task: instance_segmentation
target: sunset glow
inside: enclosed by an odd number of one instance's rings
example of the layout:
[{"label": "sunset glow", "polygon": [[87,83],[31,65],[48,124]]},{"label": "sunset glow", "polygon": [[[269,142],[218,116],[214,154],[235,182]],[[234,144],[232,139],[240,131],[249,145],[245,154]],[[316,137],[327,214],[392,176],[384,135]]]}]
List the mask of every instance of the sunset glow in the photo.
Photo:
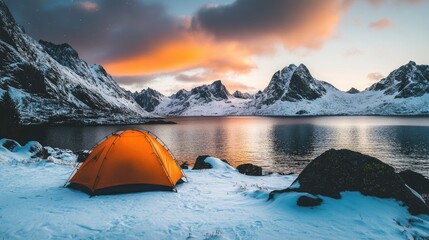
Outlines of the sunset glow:
[{"label": "sunset glow", "polygon": [[67,42],[75,48],[84,59],[91,63],[102,64],[120,85],[131,90],[140,90],[149,87],[155,88],[168,95],[182,88],[189,88],[221,79],[225,85],[236,87],[240,90],[253,92],[265,88],[274,72],[290,64],[304,63],[316,78],[329,82],[341,90],[347,90],[352,87],[363,90],[396,68],[411,60],[424,64],[429,62],[428,30],[424,23],[429,21],[429,2],[416,0],[370,0],[360,1],[338,0],[304,0],[300,1],[284,0],[265,1],[253,0],[215,0],[191,1],[177,5],[175,1],[159,0],[104,1],[100,0],[70,1],[7,1],[17,20],[33,37],[59,43]]}]

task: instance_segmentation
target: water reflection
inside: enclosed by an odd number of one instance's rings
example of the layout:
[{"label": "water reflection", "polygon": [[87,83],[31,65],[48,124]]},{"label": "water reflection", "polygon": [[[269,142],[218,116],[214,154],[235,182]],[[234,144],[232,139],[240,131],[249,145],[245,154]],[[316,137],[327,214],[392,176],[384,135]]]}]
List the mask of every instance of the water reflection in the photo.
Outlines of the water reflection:
[{"label": "water reflection", "polygon": [[429,117],[401,117],[397,118],[389,117],[313,117],[291,118],[253,117],[214,117],[212,118],[187,118],[171,119],[179,124],[172,125],[109,126],[75,127],[31,127],[15,129],[0,129],[0,138],[5,137],[16,139],[23,143],[29,140],[37,140],[44,145],[75,150],[90,149],[94,144],[107,135],[115,131],[130,128],[142,128],[152,131],[164,141],[180,161],[194,161],[198,155],[206,154],[226,159],[234,165],[250,162],[261,166],[268,171],[296,172],[301,170],[310,160],[331,148],[341,149],[346,148],[374,156],[390,164],[399,170],[406,169],[412,169],[429,177]]}]

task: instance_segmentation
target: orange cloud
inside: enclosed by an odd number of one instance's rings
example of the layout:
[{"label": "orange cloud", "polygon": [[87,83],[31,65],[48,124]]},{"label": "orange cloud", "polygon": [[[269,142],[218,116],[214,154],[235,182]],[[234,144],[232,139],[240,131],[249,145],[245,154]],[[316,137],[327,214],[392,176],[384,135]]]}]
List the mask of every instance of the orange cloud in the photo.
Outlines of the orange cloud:
[{"label": "orange cloud", "polygon": [[383,18],[374,22],[369,23],[369,28],[376,29],[376,30],[385,29],[390,27],[394,25],[393,24],[390,20],[386,18]]},{"label": "orange cloud", "polygon": [[[178,72],[199,68],[209,70],[220,74],[229,73],[246,73],[255,67],[252,61],[253,56],[272,54],[279,43],[289,49],[305,48],[310,49],[319,49],[325,41],[331,38],[344,10],[348,8],[350,1],[344,0],[328,0],[324,1],[308,0],[296,2],[291,0],[287,1],[279,0],[270,2],[270,4],[257,0],[240,0],[232,4],[233,10],[224,6],[214,6],[203,8],[196,16],[181,18],[180,28],[173,37],[160,39],[156,44],[147,50],[122,58],[108,59],[103,64],[108,72],[115,76],[136,76],[160,74],[174,74]],[[252,10],[261,8],[260,14],[252,24],[246,21],[255,17]],[[246,15],[244,20],[236,15]],[[232,19],[224,20],[232,15]],[[275,13],[271,12],[278,9]]]},{"label": "orange cloud", "polygon": [[80,2],[79,4],[78,2],[78,6],[87,11],[94,11],[98,9],[98,5],[96,3],[90,2]]},{"label": "orange cloud", "polygon": [[110,62],[104,64],[105,68],[113,75],[125,76],[148,75],[163,72],[175,72],[195,68],[209,68],[221,72],[227,72],[231,71],[244,73],[250,71],[254,66],[250,61],[251,54],[247,49],[242,47],[236,42],[226,42],[216,43],[207,36],[197,33],[186,33],[176,39],[162,43],[148,52],[136,57],[132,57],[127,59]]}]

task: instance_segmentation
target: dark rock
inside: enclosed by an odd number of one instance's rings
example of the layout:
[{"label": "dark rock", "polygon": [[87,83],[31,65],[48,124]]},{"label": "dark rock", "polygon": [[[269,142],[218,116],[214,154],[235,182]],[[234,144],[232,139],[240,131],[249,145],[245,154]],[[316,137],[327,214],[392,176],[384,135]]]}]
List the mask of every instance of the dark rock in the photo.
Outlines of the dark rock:
[{"label": "dark rock", "polygon": [[77,155],[77,159],[76,161],[80,163],[85,162],[85,161],[89,155],[91,153],[87,150],[82,150],[75,153]]},{"label": "dark rock", "polygon": [[189,165],[187,161],[184,162],[180,165],[181,169],[189,169]]},{"label": "dark rock", "polygon": [[[211,157],[208,155],[201,155],[203,156],[198,156],[192,169],[193,170],[209,169],[213,168],[211,164],[205,162],[204,160],[208,157]],[[227,160],[223,159],[220,160],[229,165],[230,165]]]},{"label": "dark rock", "polygon": [[45,159],[50,156],[50,155],[46,149],[39,143],[34,141],[33,141],[26,143],[26,146],[30,146],[28,148],[28,152],[32,154],[30,155],[34,158],[36,157],[38,158]]},{"label": "dark rock", "polygon": [[47,159],[51,154],[46,150],[48,149],[43,148],[41,149],[39,150],[41,151],[37,151],[35,155],[33,156],[35,156],[42,159]]},{"label": "dark rock", "polygon": [[238,166],[237,167],[236,169],[241,173],[246,175],[253,176],[262,176],[262,168],[256,165],[255,165],[248,163],[246,164],[242,164]]},{"label": "dark rock", "polygon": [[308,164],[295,181],[299,182],[299,188],[289,189],[270,192],[270,200],[277,193],[288,192],[292,191],[309,193],[315,195],[322,195],[338,199],[341,197],[340,193],[346,191],[358,191],[365,195],[383,198],[394,198],[403,202],[408,206],[408,209],[411,214],[429,214],[429,207],[407,188],[403,179],[396,173],[392,167],[375,158],[360,153],[347,150],[336,150],[332,149],[325,152]]},{"label": "dark rock", "polygon": [[225,159],[221,159],[221,161],[229,165],[230,165],[228,161]]},{"label": "dark rock", "polygon": [[428,203],[429,205],[429,179],[425,178],[423,175],[410,170],[406,170],[399,173],[399,174],[406,184],[417,192],[425,199],[427,205]]},{"label": "dark rock", "polygon": [[352,87],[352,88],[347,91],[346,93],[352,94],[356,94],[361,92],[357,89]]},{"label": "dark rock", "polygon": [[193,170],[210,169],[213,167],[208,163],[207,164],[204,160],[208,157],[211,157],[208,155],[201,155],[203,156],[198,156],[192,169]]},{"label": "dark rock", "polygon": [[323,200],[317,197],[312,197],[304,195],[304,196],[299,197],[297,201],[297,205],[303,207],[310,207],[319,206]]},{"label": "dark rock", "polygon": [[305,110],[300,110],[295,113],[298,115],[308,114],[309,112]]},{"label": "dark rock", "polygon": [[153,112],[157,106],[161,103],[162,100],[165,96],[159,92],[153,89],[149,88],[145,89],[143,89],[140,93],[136,92],[132,94],[133,97],[140,106],[144,109],[149,112]]},{"label": "dark rock", "polygon": [[2,146],[10,151],[13,151],[14,148],[19,147],[21,146],[16,142],[16,141],[8,139],[5,139],[2,145]]}]

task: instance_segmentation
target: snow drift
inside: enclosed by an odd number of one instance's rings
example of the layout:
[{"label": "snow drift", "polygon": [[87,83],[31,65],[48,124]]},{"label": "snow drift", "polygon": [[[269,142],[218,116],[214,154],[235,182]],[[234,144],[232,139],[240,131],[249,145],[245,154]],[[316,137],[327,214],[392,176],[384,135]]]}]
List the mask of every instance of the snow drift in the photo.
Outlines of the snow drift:
[{"label": "snow drift", "polygon": [[[61,160],[71,164],[56,164],[40,157],[38,161],[30,161],[32,154],[17,145],[12,149],[0,148],[0,184],[2,188],[2,196],[0,200],[0,214],[2,221],[0,229],[0,238],[29,238],[33,239],[60,238],[85,238],[100,239],[111,238],[146,239],[281,239],[285,236],[292,239],[364,239],[403,239],[422,238],[429,236],[429,216],[413,216],[408,213],[407,209],[395,200],[364,196],[357,192],[343,192],[341,200],[321,196],[323,204],[314,208],[304,208],[296,205],[297,199],[305,193],[280,194],[274,201],[267,201],[269,192],[288,186],[296,179],[296,175],[281,175],[275,174],[259,177],[243,175],[217,158],[208,158],[207,162],[214,165],[214,168],[200,171],[184,170],[190,182],[178,186],[178,193],[170,192],[146,192],[118,195],[98,196],[90,198],[84,193],[61,187],[73,170],[73,154],[55,155]],[[19,155],[20,161],[9,161]],[[58,149],[54,151],[66,153],[70,151]],[[36,142],[27,146],[39,146]]]}]

